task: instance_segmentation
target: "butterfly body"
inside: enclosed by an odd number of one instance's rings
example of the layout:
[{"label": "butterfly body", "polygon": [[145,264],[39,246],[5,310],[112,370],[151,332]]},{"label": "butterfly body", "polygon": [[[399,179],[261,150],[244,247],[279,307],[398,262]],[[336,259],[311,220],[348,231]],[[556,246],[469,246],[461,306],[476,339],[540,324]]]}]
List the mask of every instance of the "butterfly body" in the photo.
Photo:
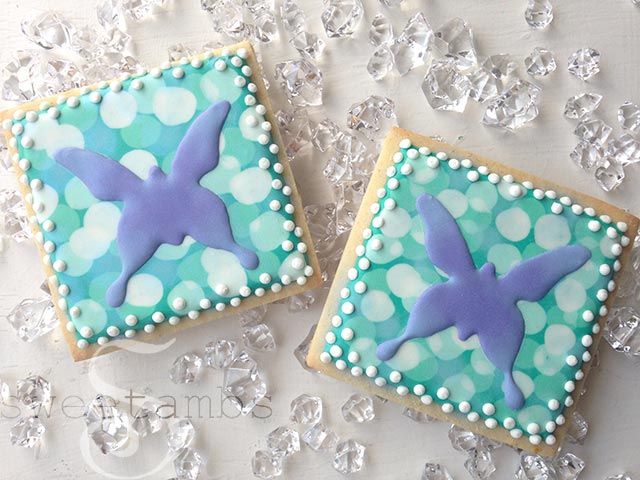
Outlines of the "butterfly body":
[{"label": "butterfly body", "polygon": [[584,246],[574,245],[560,247],[519,263],[512,267],[505,275],[497,276],[493,263],[487,263],[477,270],[474,264],[464,239],[454,219],[444,206],[433,196],[424,194],[417,199],[417,207],[422,219],[425,232],[425,244],[429,258],[436,267],[447,273],[449,277],[445,282],[432,285],[419,295],[410,313],[406,328],[400,336],[382,343],[377,347],[377,357],[384,361],[391,359],[405,342],[415,338],[427,338],[451,327],[456,327],[458,338],[464,341],[477,334],[480,345],[488,360],[504,375],[502,387],[507,405],[514,410],[523,407],[525,399],[513,376],[513,368],[524,337],[524,320],[516,302],[522,300],[539,301],[566,275],[580,268],[592,255]]},{"label": "butterfly body", "polygon": [[219,197],[198,183],[202,176],[217,166],[219,154],[219,136],[230,107],[229,102],[218,102],[210,107],[197,118],[187,132],[176,153],[171,173],[165,174],[157,165],[150,168],[146,179],[141,179],[117,162],[96,153],[76,148],[64,148],[54,154],[56,161],[77,175],[98,199],[106,201],[123,201],[122,213],[117,228],[117,243],[122,263],[122,270],[119,277],[109,288],[106,295],[107,303],[113,307],[118,307],[125,302],[127,284],[132,275],[148,261],[161,244],[180,245],[187,235],[208,247],[227,250],[236,255],[243,268],[256,269],[259,259],[255,253],[241,246],[233,239],[227,208]]}]

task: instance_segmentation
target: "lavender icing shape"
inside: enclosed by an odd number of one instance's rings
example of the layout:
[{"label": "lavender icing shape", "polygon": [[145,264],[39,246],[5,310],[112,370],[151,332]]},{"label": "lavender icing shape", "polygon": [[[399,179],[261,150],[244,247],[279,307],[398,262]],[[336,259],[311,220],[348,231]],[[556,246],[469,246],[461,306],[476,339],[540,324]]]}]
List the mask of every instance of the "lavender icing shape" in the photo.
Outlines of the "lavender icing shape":
[{"label": "lavender icing shape", "polygon": [[219,164],[220,134],[230,109],[229,101],[219,101],[208,108],[193,122],[181,142],[176,152],[171,173],[166,174],[157,166],[150,167],[148,179],[143,180],[118,162],[97,153],[78,148],[63,148],[54,153],[55,160],[79,178],[100,201],[123,201],[122,214],[117,227],[117,244],[123,267],[118,278],[109,288],[106,294],[107,303],[113,307],[120,307],[125,301],[127,285],[131,276],[149,260],[161,244],[181,245],[186,235],[209,247],[226,250],[234,254],[245,269],[255,269],[258,265],[258,258],[256,254],[238,244],[233,237],[226,207],[219,197],[199,184],[200,179]]},{"label": "lavender icing shape", "polygon": [[433,264],[449,276],[448,281],[430,286],[421,293],[411,311],[406,328],[402,335],[379,345],[376,352],[379,359],[385,361],[391,359],[405,342],[417,338],[426,338],[455,325],[459,339],[463,341],[477,334],[482,349],[487,357],[504,375],[502,388],[507,406],[513,409],[522,409],[525,399],[513,376],[513,367],[524,337],[524,320],[516,302],[522,300],[539,302],[564,277],[580,268],[591,256],[591,251],[580,245],[562,246],[518,263],[505,274],[497,278],[494,264],[487,263],[477,270],[466,243],[454,218],[438,199],[427,193],[417,198],[416,205],[423,223],[427,255]]}]

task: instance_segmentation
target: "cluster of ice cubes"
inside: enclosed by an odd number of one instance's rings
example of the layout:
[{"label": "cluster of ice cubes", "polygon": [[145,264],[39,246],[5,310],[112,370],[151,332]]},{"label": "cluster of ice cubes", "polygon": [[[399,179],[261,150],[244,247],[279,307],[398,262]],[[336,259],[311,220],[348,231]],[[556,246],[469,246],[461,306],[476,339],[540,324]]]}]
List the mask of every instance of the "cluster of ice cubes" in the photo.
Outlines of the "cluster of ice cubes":
[{"label": "cluster of ice cubes", "polygon": [[49,295],[43,295],[42,297],[25,299],[20,302],[6,315],[6,319],[11,327],[13,328],[20,339],[26,342],[31,342],[49,333],[56,328],[59,324],[55,310]]},{"label": "cluster of ice cubes", "polygon": [[640,235],[635,240],[628,260],[622,272],[620,271],[614,306],[608,313],[605,326],[604,337],[613,349],[636,359],[640,356]]},{"label": "cluster of ice cubes", "polygon": [[137,436],[141,442],[146,437],[163,432],[167,448],[166,453],[172,461],[177,479],[196,480],[206,465],[206,458],[195,446],[196,432],[191,420],[163,415],[162,404],[156,400],[147,400],[137,409],[136,413],[132,416],[119,406],[117,401],[108,395],[98,394],[86,405],[84,413],[84,419],[89,437],[101,453],[106,455],[113,454],[127,447],[133,436]]},{"label": "cluster of ice cubes", "polygon": [[133,57],[131,36],[126,32],[128,22],[140,22],[153,15],[156,10],[164,5],[165,0],[100,0],[96,7],[97,24],[77,25],[58,13],[51,11],[36,14],[24,19],[21,24],[22,32],[37,48],[16,51],[11,54],[9,60],[1,68],[2,99],[10,101],[26,101],[34,98],[52,95],[69,89],[120,76],[125,73],[136,73],[144,67]]},{"label": "cluster of ice cubes", "polygon": [[[332,465],[339,472],[346,475],[361,471],[364,467],[366,447],[354,439],[340,439],[336,433],[323,422],[323,403],[320,397],[302,393],[291,402],[289,419],[292,425],[284,425],[273,430],[267,437],[266,448],[255,452],[252,461],[253,476],[263,479],[272,479],[283,475],[286,459],[300,451],[305,446],[316,452],[333,451]],[[349,422],[361,423],[371,421],[375,416],[371,398],[364,395],[354,394],[346,401],[341,410],[344,419]]]},{"label": "cluster of ice cubes", "polygon": [[274,4],[274,0],[201,0],[201,8],[208,13],[214,30],[233,41],[247,39],[261,43],[268,43],[277,38],[278,34]]},{"label": "cluster of ice cubes", "polygon": [[40,418],[41,413],[46,415],[51,409],[52,395],[52,388],[49,381],[38,375],[31,375],[16,382],[15,396],[12,393],[8,383],[0,377],[0,405],[11,405],[20,409],[20,415],[17,421],[9,430],[9,440],[12,445],[28,448],[37,449],[41,446],[46,430],[46,426]]},{"label": "cluster of ice cubes", "polygon": [[640,144],[637,137],[640,132],[640,106],[630,101],[625,102],[618,108],[617,117],[622,132],[619,136],[614,134],[614,128],[598,117],[596,112],[603,99],[602,95],[590,92],[583,92],[568,99],[564,112],[565,117],[577,122],[573,133],[578,137],[578,143],[569,156],[575,164],[585,170],[593,173],[597,182],[602,189],[608,192],[618,188],[624,181],[627,168],[635,168],[640,160]]},{"label": "cluster of ice cubes", "polygon": [[[372,20],[369,31],[369,40],[376,48],[367,66],[368,73],[376,80],[381,80],[394,71],[402,76],[417,68],[427,64],[427,70],[422,85],[423,92],[429,104],[436,110],[444,111],[463,112],[470,98],[486,105],[482,122],[487,125],[514,130],[533,120],[538,116],[541,99],[541,87],[520,78],[515,73],[517,66],[510,55],[502,54],[482,57],[478,54],[471,26],[461,18],[453,18],[435,30],[422,12],[417,12],[409,19],[400,32],[396,34],[390,20],[382,14],[377,14]],[[554,72],[556,65],[552,52],[538,47],[526,59],[527,72],[534,77],[544,76]]]},{"label": "cluster of ice cubes", "polygon": [[266,311],[266,307],[260,307],[237,315],[242,325],[242,346],[234,340],[221,339],[210,342],[205,346],[204,355],[194,352],[188,352],[177,357],[169,370],[169,377],[175,384],[184,384],[197,382],[203,374],[203,366],[222,371],[224,375],[223,392],[243,415],[248,415],[265,396],[267,392],[267,386],[264,374],[257,362],[249,352],[258,353],[273,352],[276,348],[276,342],[269,326],[263,322]]}]

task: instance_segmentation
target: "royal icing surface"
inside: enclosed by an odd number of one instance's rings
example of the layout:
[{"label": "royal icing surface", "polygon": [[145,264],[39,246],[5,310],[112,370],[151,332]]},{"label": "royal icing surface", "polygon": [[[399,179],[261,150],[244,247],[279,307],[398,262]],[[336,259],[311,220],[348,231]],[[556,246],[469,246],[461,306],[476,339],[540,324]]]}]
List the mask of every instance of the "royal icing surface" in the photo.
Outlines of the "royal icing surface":
[{"label": "royal icing surface", "polygon": [[57,105],[45,105],[37,112],[17,112],[10,124],[19,167],[24,171],[20,181],[31,189],[26,199],[37,214],[32,221],[40,227],[37,238],[47,254],[43,260],[53,268],[62,310],[66,311],[79,348],[120,336],[132,337],[139,329],[151,333],[160,322],[178,323],[180,317],[196,318],[202,309],[224,310],[228,305],[237,306],[248,296],[263,296],[267,290],[278,292],[290,284],[304,284],[313,273],[300,227],[295,224],[290,187],[286,184],[269,123],[265,118],[266,108],[257,101],[252,69],[246,64],[246,50],[214,56],[208,55],[176,66],[166,65],[139,77],[122,79],[75,97],[61,98]]},{"label": "royal icing surface", "polygon": [[514,439],[525,435],[532,444],[556,444],[555,426],[564,423],[563,408],[573,405],[576,382],[583,378],[583,365],[591,360],[592,337],[600,330],[596,319],[607,312],[604,303],[614,286],[611,275],[621,267],[617,258],[625,241],[624,224],[613,224],[608,216],[596,217],[596,212],[552,191],[537,190],[530,182],[516,183],[510,175],[501,176],[467,159],[449,158],[445,152],[431,152],[404,139],[393,157],[394,166],[388,168],[386,186],[377,192],[378,200],[368,207],[374,216],[362,233],[362,242],[356,249],[356,259],[347,276],[319,359],[355,376],[366,376],[381,389],[393,389],[399,396],[416,395],[424,404],[438,404],[445,413],[458,412],[472,422],[481,421],[490,429],[504,426]]}]

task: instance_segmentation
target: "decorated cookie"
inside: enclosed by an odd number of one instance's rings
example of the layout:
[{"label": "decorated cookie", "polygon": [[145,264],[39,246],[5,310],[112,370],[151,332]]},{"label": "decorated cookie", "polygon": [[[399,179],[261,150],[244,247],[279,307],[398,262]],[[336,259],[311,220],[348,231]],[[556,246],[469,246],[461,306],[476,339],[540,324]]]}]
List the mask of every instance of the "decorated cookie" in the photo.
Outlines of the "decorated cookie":
[{"label": "decorated cookie", "polygon": [[318,370],[425,413],[526,450],[552,455],[560,446],[571,410],[579,399],[616,286],[614,277],[625,261],[630,240],[636,235],[639,220],[605,203],[420,136],[395,128],[388,136],[343,257],[307,361]]},{"label": "decorated cookie", "polygon": [[139,76],[123,78],[16,108],[2,114],[15,168],[58,311],[75,359],[87,358],[110,340],[137,335],[147,340],[155,330],[171,331],[161,325],[195,325],[210,319],[298,293],[319,284],[319,272],[293,179],[285,156],[280,153],[279,140],[251,45],[241,44],[156,68]]}]

